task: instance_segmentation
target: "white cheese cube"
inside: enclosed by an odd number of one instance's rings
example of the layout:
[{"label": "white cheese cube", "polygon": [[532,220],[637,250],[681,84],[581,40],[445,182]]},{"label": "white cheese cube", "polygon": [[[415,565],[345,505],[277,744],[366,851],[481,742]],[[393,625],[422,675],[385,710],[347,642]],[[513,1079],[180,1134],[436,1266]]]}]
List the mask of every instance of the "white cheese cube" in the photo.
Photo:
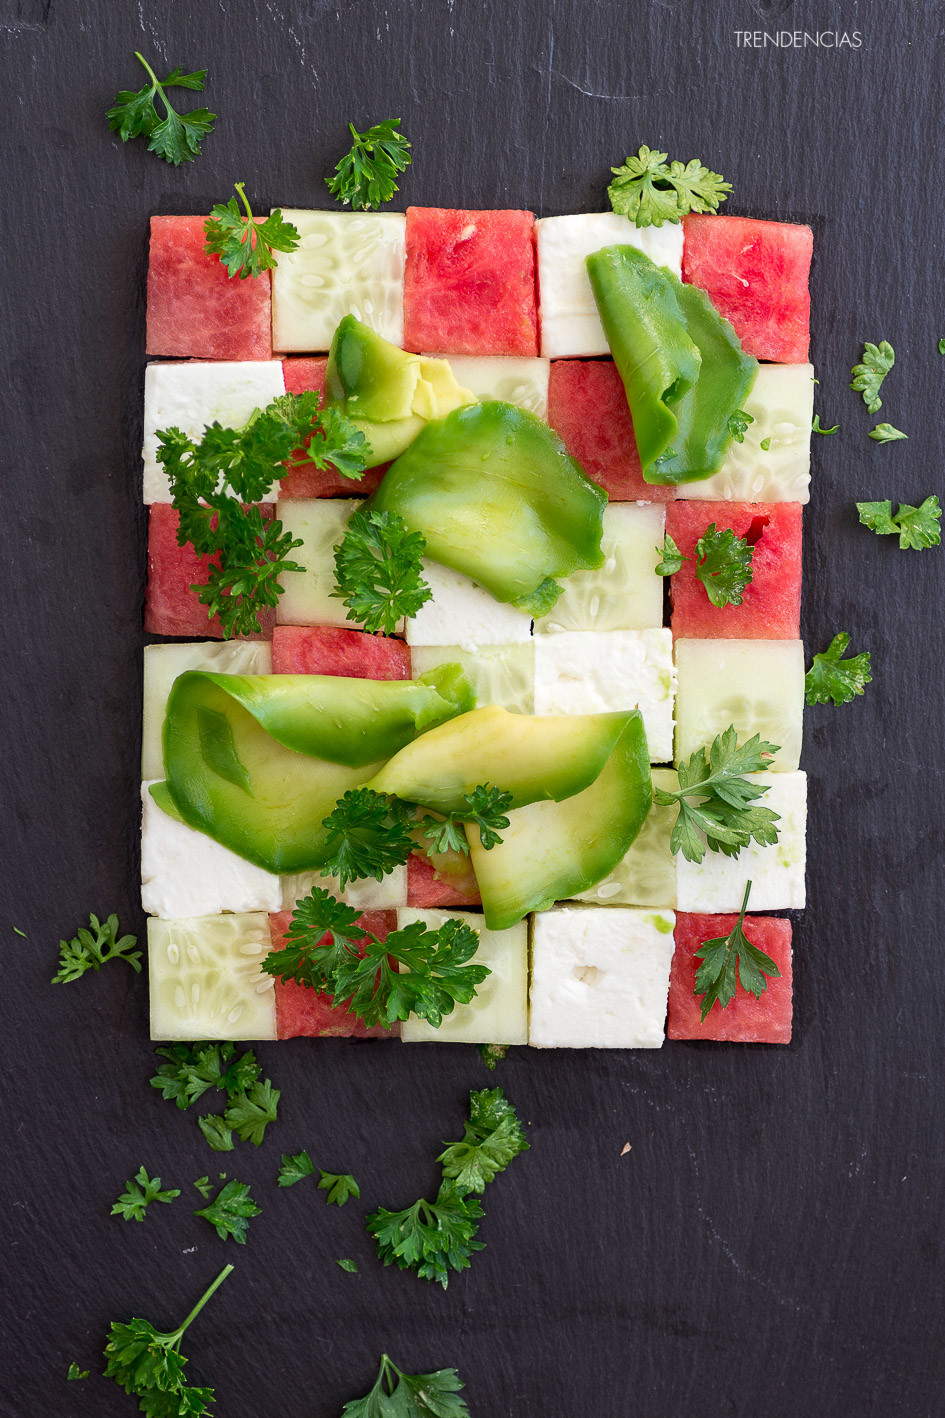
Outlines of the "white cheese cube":
[{"label": "white cheese cube", "polygon": [[[157,462],[158,432],[175,426],[198,443],[205,428],[216,420],[226,427],[239,427],[246,423],[255,410],[264,408],[286,390],[281,360],[268,361],[178,361],[174,363],[149,363],[145,372],[143,462],[143,497],[146,504],[171,501],[170,487],[164,468]],[[277,481],[261,501],[276,501],[278,494]]]},{"label": "white cheese cube", "polygon": [[187,670],[201,670],[225,674],[256,675],[271,673],[271,645],[267,642],[231,641],[210,641],[187,643],[150,645],[144,647],[143,719],[142,732],[142,779],[157,779],[163,776],[162,730],[167,701],[174,680]]},{"label": "white cheese cube", "polygon": [[640,249],[659,266],[667,267],[677,276],[681,276],[683,225],[668,223],[661,227],[637,228],[626,217],[611,213],[583,213],[540,219],[536,224],[542,354],[549,358],[606,355],[610,353],[586,269],[586,258],[594,252],[611,245],[628,245]]},{"label": "white cheese cube", "polygon": [[293,910],[298,900],[310,893],[313,887],[320,887],[361,911],[392,909],[407,905],[407,866],[397,866],[380,881],[370,878],[349,882],[343,893],[337,878],[321,875],[318,870],[282,877],[282,910]]},{"label": "white cheese cube", "polygon": [[348,313],[395,345],[403,345],[403,307],[406,217],[399,213],[352,213],[283,209],[284,218],[298,229],[301,244],[293,253],[280,253],[272,279],[273,347],[282,352],[328,352],[337,324]]},{"label": "white cheese cube", "polygon": [[642,911],[623,907],[560,907],[533,915],[531,984],[529,998],[529,1043],[535,1047],[603,1048],[657,1048],[663,1043],[675,920],[673,911]]},{"label": "white cheese cube", "polygon": [[676,764],[686,759],[694,752],[709,745],[715,737],[734,725],[741,743],[755,734],[780,748],[769,766],[778,771],[792,771],[798,768],[801,749],[804,696],[804,652],[801,640],[680,639],[675,646],[678,686],[676,705]]},{"label": "white cheese cube", "polygon": [[733,441],[719,471],[708,479],[677,486],[676,497],[686,500],[728,500],[752,502],[809,502],[811,431],[814,395],[814,370],[812,365],[760,364],[753,389],[744,402],[744,410],[755,420],[745,431],[743,443]]},{"label": "white cheese cube", "polygon": [[535,712],[539,714],[588,714],[639,708],[643,717],[651,762],[670,762],[672,757],[675,674],[671,631],[665,628],[639,631],[567,631],[535,637]]},{"label": "white cheese cube", "polygon": [[146,912],[164,918],[208,916],[223,912],[276,911],[282,907],[282,892],[280,878],[249,862],[205,834],[166,814],[158,807],[148,790],[148,782],[142,785],[143,812],[141,858],[142,906]]},{"label": "white cheese cube", "polygon": [[[654,801],[641,830],[624,857],[607,877],[586,891],[578,894],[575,899],[598,905],[624,905],[674,907],[676,903],[676,863],[670,848],[670,837],[677,814],[676,806],[660,806]],[[678,790],[678,776],[674,770],[657,768],[652,770],[652,785],[668,791]]]},{"label": "white cheese cube", "polygon": [[604,509],[601,548],[606,560],[600,569],[575,571],[562,580],[563,592],[549,614],[535,622],[536,633],[566,630],[604,631],[661,628],[663,623],[663,580],[656,573],[665,531],[665,504],[624,502],[608,504]]},{"label": "white cheese cube", "polygon": [[547,420],[550,365],[549,359],[505,356],[460,356],[452,355],[447,357],[459,385],[471,391],[479,401],[497,400],[530,410],[543,420]]},{"label": "white cheese cube", "polygon": [[434,597],[422,606],[414,617],[407,620],[405,635],[408,645],[458,645],[470,649],[485,644],[507,644],[527,642],[531,637],[532,620],[530,614],[495,599],[491,594],[460,573],[431,561],[423,560],[423,576]]},{"label": "white cheese cube", "polygon": [[164,1041],[221,1040],[272,1040],[277,1038],[274,979],[261,970],[261,963],[270,950],[269,918],[264,912],[167,920],[148,918],[148,938],[151,1039]]},{"label": "white cheese cube", "polygon": [[283,590],[276,611],[277,623],[290,625],[351,627],[355,624],[347,619],[347,609],[342,600],[330,594],[337,589],[333,548],[343,540],[348,519],[363,504],[357,499],[297,499],[278,503],[277,515],[286,531],[303,543],[290,556],[305,569],[300,572],[283,572],[279,579]]},{"label": "white cheese cube", "polygon": [[748,906],[749,913],[805,907],[807,785],[805,772],[765,773],[749,776],[769,789],[756,803],[779,814],[779,839],[776,845],[759,846],[755,843],[741,850],[737,858],[730,858],[719,852],[707,851],[701,863],[688,862],[680,852],[676,858],[678,910],[704,913],[735,912],[740,909],[748,880],[752,883]]},{"label": "white cheese cube", "polygon": [[435,930],[449,918],[463,921],[479,932],[479,946],[472,961],[488,967],[491,972],[468,1005],[458,1003],[437,1029],[412,1014],[401,1026],[401,1037],[404,1042],[456,1042],[514,1045],[528,1043],[527,1006],[528,972],[527,921],[502,931],[487,931],[481,913],[449,910],[419,910],[408,908],[397,913],[400,928],[418,920]]},{"label": "white cheese cube", "polygon": [[526,643],[499,645],[481,645],[471,650],[457,645],[441,646],[411,645],[410,651],[413,677],[418,677],[442,664],[460,663],[476,694],[478,706],[498,705],[509,710],[529,714],[534,713],[534,641],[530,640]]}]

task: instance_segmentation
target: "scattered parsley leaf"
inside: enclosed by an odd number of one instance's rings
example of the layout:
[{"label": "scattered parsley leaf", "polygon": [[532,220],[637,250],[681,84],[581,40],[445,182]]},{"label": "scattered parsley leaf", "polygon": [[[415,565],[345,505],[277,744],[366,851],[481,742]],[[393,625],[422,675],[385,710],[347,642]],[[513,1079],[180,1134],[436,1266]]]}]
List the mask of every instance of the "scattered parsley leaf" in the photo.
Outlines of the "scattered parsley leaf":
[{"label": "scattered parsley leaf", "polygon": [[805,696],[807,705],[832,702],[836,706],[852,701],[855,697],[864,693],[866,684],[871,683],[870,666],[870,652],[863,652],[846,660],[842,658],[850,642],[850,636],[845,632],[840,632],[834,637],[826,651],[815,654],[811,666],[805,677]]},{"label": "scattered parsley leaf", "polygon": [[277,1119],[277,1110],[281,1092],[273,1087],[270,1079],[254,1082],[247,1091],[234,1097],[225,1111],[224,1118],[226,1126],[236,1132],[243,1141],[250,1141],[257,1146],[262,1143],[266,1128]]},{"label": "scattered parsley leaf", "polygon": [[337,1259],[336,1263],[341,1269],[349,1273],[358,1274],[358,1265],[352,1260],[347,1258]]},{"label": "scattered parsley leaf", "polygon": [[412,617],[433,595],[422,575],[421,557],[426,544],[421,533],[408,530],[403,519],[397,513],[356,511],[350,518],[342,541],[334,549],[337,586],[331,593],[348,607],[347,619],[358,622],[367,632],[383,631],[387,636],[395,633],[402,619]]},{"label": "scattered parsley leaf", "polygon": [[138,974],[141,969],[141,951],[134,949],[138,941],[134,935],[118,936],[119,925],[117,915],[111,914],[103,923],[91,913],[88,927],[82,927],[70,941],[59,941],[60,955],[59,968],[51,983],[66,983],[75,981],[90,970],[98,972],[102,965],[113,959],[124,959]]},{"label": "scattered parsley leaf", "polygon": [[478,1044],[477,1048],[487,1069],[491,1071],[495,1071],[497,1064],[507,1056],[509,1046],[497,1044]]},{"label": "scattered parsley leaf", "polygon": [[352,1174],[334,1174],[321,1169],[318,1189],[327,1191],[326,1204],[331,1205],[344,1206],[350,1197],[357,1199],[361,1196],[359,1186]]},{"label": "scattered parsley leaf", "polygon": [[245,1244],[250,1220],[262,1213],[261,1209],[255,1205],[250,1194],[249,1186],[232,1179],[222,1187],[213,1202],[201,1209],[196,1210],[194,1214],[207,1220],[216,1230],[218,1236],[224,1240],[231,1238],[239,1244]]},{"label": "scattered parsley leaf", "polygon": [[812,427],[812,431],[819,434],[828,435],[836,433],[840,426],[836,425],[830,428],[825,428],[821,427],[819,414],[815,414],[813,418]]},{"label": "scattered parsley leaf", "polygon": [[160,1065],[150,1084],[160,1091],[165,1099],[174,1100],[180,1109],[187,1109],[212,1088],[224,1090],[230,1098],[242,1093],[259,1078],[261,1071],[254,1052],[249,1049],[237,1056],[234,1044],[228,1041],[220,1042],[209,1041],[193,1044],[178,1043],[161,1046],[154,1051],[169,1062]]},{"label": "scattered parsley leaf", "polygon": [[210,1181],[208,1175],[204,1175],[196,1180],[193,1184],[200,1194],[206,1199],[210,1198],[214,1189],[214,1185]]},{"label": "scattered parsley leaf", "polygon": [[717,736],[708,749],[697,750],[678,768],[679,790],[670,792],[654,786],[653,801],[662,806],[678,805],[678,814],[671,833],[671,852],[681,852],[688,861],[701,862],[707,849],[735,858],[753,839],[761,846],[777,843],[779,814],[754,804],[768,789],[741,775],[760,772],[767,768],[778,746],[762,741],[757,734],[739,746],[735,728],[731,726],[722,734]]},{"label": "scattered parsley leaf", "polygon": [[69,1366],[66,1377],[68,1381],[82,1380],[89,1377],[90,1370],[80,1370],[77,1363],[73,1362]]},{"label": "scattered parsley leaf", "polygon": [[[415,846],[406,815],[397,801],[370,788],[357,788],[346,791],[321,825],[327,829],[326,848],[327,858],[321,874],[336,877],[342,890],[351,881],[370,877],[379,881],[397,866],[405,863]],[[347,924],[352,926],[360,914],[356,911],[347,918]],[[331,919],[341,924],[343,920],[341,913],[334,911]]]},{"label": "scattered parsley leaf", "polygon": [[879,424],[868,433],[868,437],[877,442],[885,443],[907,439],[908,435],[895,428],[889,423],[884,422]]},{"label": "scattered parsley leaf", "polygon": [[885,340],[878,345],[866,341],[863,350],[863,361],[852,368],[851,372],[853,378],[849,388],[860,393],[869,413],[875,414],[883,404],[879,396],[880,388],[895,362],[894,348]]},{"label": "scattered parsley leaf", "polygon": [[167,1204],[180,1195],[179,1189],[161,1190],[161,1177],[149,1178],[143,1164],[133,1179],[126,1182],[126,1189],[118,1198],[111,1208],[111,1215],[118,1215],[127,1221],[143,1222],[148,1206],[154,1201]]},{"label": "scattered parsley leaf", "polygon": [[[159,81],[147,61],[136,50],[135,55],[148,74],[150,82],[137,92],[120,91],[106,114],[107,126],[124,141],[141,136],[149,137],[148,149],[174,166],[193,161],[200,153],[201,140],[212,130],[216,115],[206,109],[198,108],[179,116],[170,104],[166,91],[174,86],[202,92],[207,70],[201,70],[186,74],[177,67],[163,81]],[[160,120],[155,105],[156,98],[165,110],[165,117]]]},{"label": "scattered parsley leaf", "polygon": [[184,1370],[187,1360],[179,1351],[183,1334],[222,1282],[232,1271],[232,1265],[227,1265],[180,1326],[172,1333],[160,1333],[146,1319],[132,1318],[128,1323],[112,1322],[104,1352],[106,1360],[105,1377],[111,1377],[127,1394],[137,1397],[142,1412],[155,1418],[202,1418],[214,1400],[213,1389],[190,1387],[184,1382]]},{"label": "scattered parsley leaf", "polygon": [[938,343],[938,353],[945,355],[945,338],[941,338]]},{"label": "scattered parsley leaf", "polygon": [[764,438],[760,442],[760,448],[764,451],[769,451],[771,447],[772,438],[769,436]]},{"label": "scattered parsley leaf", "polygon": [[739,916],[730,933],[725,937],[706,940],[694,953],[702,959],[696,973],[694,994],[701,997],[701,1018],[703,1023],[716,1002],[724,1010],[735,996],[737,981],[758,1000],[767,988],[766,977],[780,977],[780,970],[772,958],[752,944],[744,934],[743,926],[751,885],[749,880],[746,887]]},{"label": "scattered parsley leaf", "polygon": [[453,1180],[460,1193],[482,1193],[486,1185],[505,1169],[514,1157],[530,1147],[515,1111],[500,1088],[470,1092],[470,1113],[461,1142],[449,1144],[437,1160],[441,1163],[444,1177]]},{"label": "scattered parsley leaf", "polygon": [[695,575],[702,582],[712,606],[720,607],[730,604],[737,606],[742,604],[744,590],[752,581],[753,548],[745,538],[738,537],[731,528],[718,529],[713,521],[695,544]]},{"label": "scattered parsley leaf", "polygon": [[27,933],[15,926],[12,927],[13,932],[22,938],[28,939]]},{"label": "scattered parsley leaf", "polygon": [[662,548],[655,548],[660,559],[655,569],[657,576],[669,576],[677,574],[687,559],[682,553],[672,537],[666,532]]},{"label": "scattered parsley leaf", "polygon": [[667,164],[667,154],[641,146],[636,156],[628,156],[623,165],[611,169],[615,179],[607,189],[613,212],[627,216],[637,227],[662,226],[665,221],[677,223],[688,213],[715,212],[732,189],[729,183],[694,159],[685,164],[675,160]]},{"label": "scattered parsley leaf", "polygon": [[940,544],[940,526],[941,510],[937,496],[931,495],[918,507],[901,503],[896,514],[892,514],[891,501],[861,502],[856,503],[860,522],[878,535],[899,534],[901,549],[923,549]]},{"label": "scattered parsley leaf", "polygon": [[204,227],[206,239],[204,249],[208,255],[218,257],[231,277],[256,277],[278,265],[272,251],[291,252],[298,248],[300,237],[294,225],[284,221],[281,210],[275,210],[263,221],[256,220],[244,190],[244,183],[238,182],[233,185],[246,211],[241,211],[236,197],[231,197],[227,203],[214,205]]},{"label": "scattered parsley leaf", "polygon": [[422,1199],[403,1211],[392,1212],[382,1207],[367,1217],[367,1230],[375,1240],[379,1257],[384,1265],[396,1264],[398,1268],[413,1270],[420,1278],[437,1281],[446,1290],[450,1271],[460,1271],[470,1266],[472,1254],[484,1247],[475,1238],[483,1213],[481,1205],[474,1197],[463,1195],[452,1181],[444,1180],[434,1202]]},{"label": "scattered parsley leaf", "polygon": [[754,417],[743,410],[735,410],[727,421],[727,429],[733,440],[740,444],[744,443],[744,437],[749,425],[755,422]]},{"label": "scattered parsley leaf", "polygon": [[404,1375],[385,1353],[381,1358],[378,1377],[371,1391],[362,1398],[348,1401],[342,1410],[343,1418],[470,1418],[468,1407],[460,1394],[463,1385],[455,1369],[447,1369],[420,1375]]},{"label": "scattered parsley leaf", "polygon": [[233,1151],[235,1146],[232,1131],[226,1124],[224,1116],[216,1114],[209,1114],[198,1117],[198,1125],[204,1137],[211,1149],[217,1152],[224,1152]]},{"label": "scattered parsley leaf", "polygon": [[279,1170],[277,1185],[281,1188],[292,1186],[306,1177],[314,1175],[315,1167],[307,1151],[303,1149],[298,1155],[282,1155],[282,1163]]},{"label": "scattered parsley leaf", "polygon": [[396,179],[410,164],[410,142],[399,131],[400,119],[383,121],[360,134],[350,122],[349,129],[354,140],[351,149],[337,162],[334,174],[325,181],[333,196],[342,203],[363,210],[375,208],[390,200],[398,190]]}]

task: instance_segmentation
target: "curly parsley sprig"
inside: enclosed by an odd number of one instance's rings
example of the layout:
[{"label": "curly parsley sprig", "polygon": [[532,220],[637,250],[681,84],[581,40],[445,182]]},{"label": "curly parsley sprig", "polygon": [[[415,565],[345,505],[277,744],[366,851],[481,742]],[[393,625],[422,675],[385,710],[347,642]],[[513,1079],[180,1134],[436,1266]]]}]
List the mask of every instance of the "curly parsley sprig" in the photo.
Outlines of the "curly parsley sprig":
[{"label": "curly parsley sprig", "polygon": [[[165,91],[173,86],[202,92],[207,71],[201,70],[188,73],[177,67],[161,82],[140,52],[135,51],[135,56],[147,72],[150,82],[138,91],[120,91],[106,114],[107,126],[125,142],[141,135],[149,138],[148,149],[174,166],[193,161],[201,152],[200,142],[213,128],[216,115],[205,108],[194,109],[185,114],[176,114]],[[156,100],[163,106],[165,117],[159,118],[155,104]]]},{"label": "curly parsley sprig", "polygon": [[412,618],[423,605],[432,599],[432,592],[423,578],[421,558],[426,544],[422,533],[408,530],[402,517],[395,513],[357,510],[350,518],[343,539],[334,549],[336,588],[330,593],[348,607],[347,619],[357,622],[367,631],[394,635],[403,619]]},{"label": "curly parsley sprig", "polygon": [[60,955],[59,968],[51,983],[64,983],[73,982],[89,971],[97,972],[110,960],[121,959],[130,965],[137,974],[141,971],[141,951],[134,949],[138,938],[129,934],[118,937],[119,924],[117,915],[111,914],[101,923],[96,915],[90,914],[89,927],[82,927],[72,939],[59,941]]},{"label": "curly parsley sprig", "polygon": [[230,198],[227,203],[214,205],[205,224],[205,251],[209,255],[218,257],[231,278],[237,276],[241,279],[256,277],[278,265],[273,251],[289,253],[298,248],[300,237],[297,228],[284,220],[281,210],[276,209],[264,220],[256,220],[244,190],[245,183],[239,182],[233,184],[245,211],[241,211],[236,197]]},{"label": "curly parsley sprig", "polygon": [[735,728],[731,726],[722,734],[717,736],[707,749],[696,750],[678,769],[679,790],[667,791],[654,785],[653,798],[661,806],[678,806],[678,814],[672,829],[670,845],[673,853],[681,852],[688,861],[700,862],[708,849],[734,858],[753,840],[760,845],[773,845],[779,840],[778,815],[773,810],[755,805],[768,789],[742,775],[757,773],[767,768],[779,746],[763,741],[756,734],[739,746]]},{"label": "curly parsley sprig", "polygon": [[410,143],[399,130],[400,119],[390,119],[374,125],[362,134],[349,122],[349,129],[354,140],[351,149],[337,162],[334,174],[325,181],[333,196],[342,203],[364,211],[375,208],[390,200],[399,189],[395,178],[411,164]]},{"label": "curly parsley sprig", "polygon": [[715,212],[732,189],[731,185],[696,159],[684,164],[676,160],[667,164],[667,153],[650,149],[645,145],[640,147],[636,156],[628,156],[623,165],[611,169],[615,179],[607,189],[613,212],[627,216],[637,227],[662,226],[664,222],[678,223],[688,213]]}]

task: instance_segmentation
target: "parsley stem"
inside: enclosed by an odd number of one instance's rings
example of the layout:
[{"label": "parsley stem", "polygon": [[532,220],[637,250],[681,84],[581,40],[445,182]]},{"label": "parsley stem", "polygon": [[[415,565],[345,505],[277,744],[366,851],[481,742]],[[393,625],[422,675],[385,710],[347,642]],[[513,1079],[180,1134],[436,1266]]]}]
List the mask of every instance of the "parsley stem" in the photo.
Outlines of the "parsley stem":
[{"label": "parsley stem", "polygon": [[236,182],[234,186],[241,199],[246,210],[247,216],[251,222],[253,219],[253,212],[244,191],[245,182]]},{"label": "parsley stem", "polygon": [[749,880],[746,885],[744,896],[738,920],[738,927],[742,926],[747,907],[750,891],[753,883]]},{"label": "parsley stem", "polygon": [[234,1269],[233,1264],[228,1264],[221,1272],[176,1331],[175,1330],[175,1349],[186,1330],[218,1288]]},{"label": "parsley stem", "polygon": [[152,82],[155,93],[159,95],[166,112],[169,117],[173,111],[165,93],[164,88],[151,67],[139,51],[135,51],[135,55],[145,68]]}]

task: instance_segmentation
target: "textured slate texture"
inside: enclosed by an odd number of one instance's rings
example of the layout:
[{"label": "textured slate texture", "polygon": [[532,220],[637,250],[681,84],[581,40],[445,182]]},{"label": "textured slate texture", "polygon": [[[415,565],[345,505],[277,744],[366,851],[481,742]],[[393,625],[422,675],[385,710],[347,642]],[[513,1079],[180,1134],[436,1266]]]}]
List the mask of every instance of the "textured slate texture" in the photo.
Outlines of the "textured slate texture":
[{"label": "textured slate texture", "polygon": [[[942,1412],[943,1131],[940,891],[943,858],[942,551],[906,555],[855,526],[854,498],[941,494],[944,308],[937,196],[941,189],[942,5],[669,0],[398,0],[200,0],[0,0],[4,106],[1,603],[4,608],[2,985],[5,1358],[0,1414],[122,1415],[135,1405],[102,1379],[66,1385],[69,1360],[94,1368],[109,1319],[139,1312],[171,1325],[228,1259],[238,1268],[188,1338],[195,1380],[216,1383],[220,1418],[328,1417],[369,1384],[383,1348],[405,1366],[458,1365],[476,1418],[548,1414],[605,1418],[921,1417]],[[600,206],[609,164],[643,141],[707,160],[735,183],[734,212],[811,221],[816,233],[813,346],[820,414],[843,432],[819,441],[805,534],[805,637],[814,650],[841,627],[874,652],[874,681],[864,701],[810,712],[805,763],[812,777],[810,908],[796,925],[796,1039],[788,1049],[671,1045],[656,1053],[516,1054],[497,1074],[529,1123],[532,1148],[486,1195],[485,1250],[446,1293],[374,1264],[357,1203],[337,1212],[307,1187],[275,1191],[279,1153],[307,1147],[320,1165],[358,1174],[365,1204],[403,1205],[434,1186],[438,1142],[458,1133],[466,1090],[489,1080],[474,1049],[289,1043],[260,1050],[284,1097],[281,1121],[259,1151],[245,1145],[219,1165],[251,1184],[264,1212],[239,1251],[189,1215],[190,1181],[215,1165],[192,1121],[151,1092],[145,982],[119,965],[67,989],[48,987],[58,940],[95,909],[142,929],[136,898],[140,658],[145,529],[138,488],[147,216],[206,210],[241,178],[257,204],[328,205],[322,179],[345,146],[347,119],[365,123],[400,115],[416,151],[401,197],[420,204],[530,207],[543,215]],[[210,68],[207,103],[222,116],[202,159],[179,173],[108,134],[101,114],[118,88],[140,84],[135,47],[163,63]],[[863,338],[892,340],[898,357],[881,412],[911,437],[885,449],[865,439],[871,420],[846,383]],[[108,1218],[109,1203],[142,1160],[185,1196],[138,1227]],[[737,50],[734,29],[857,28],[859,51]],[[338,1271],[337,1256],[357,1257],[360,1275]]]}]

